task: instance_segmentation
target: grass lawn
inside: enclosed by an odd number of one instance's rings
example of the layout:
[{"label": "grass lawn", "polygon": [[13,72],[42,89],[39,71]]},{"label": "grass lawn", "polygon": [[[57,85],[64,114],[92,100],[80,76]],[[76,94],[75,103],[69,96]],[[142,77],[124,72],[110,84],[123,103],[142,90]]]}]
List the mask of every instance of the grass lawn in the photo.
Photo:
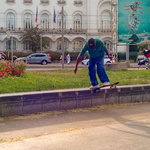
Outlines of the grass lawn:
[{"label": "grass lawn", "polygon": [[[8,77],[0,78],[0,93],[14,93],[18,92],[37,91],[47,90],[62,89],[80,88],[83,87],[90,87],[90,84],[88,75],[88,71],[87,69],[83,69],[79,70],[78,71],[76,75],[73,73],[73,70],[69,70],[63,69],[65,70],[61,70],[41,71],[26,71],[26,72],[23,76],[19,77],[11,77],[13,76]],[[120,71],[107,71],[107,73],[110,79],[111,83],[119,81],[121,83],[118,85],[125,85],[146,84],[150,84],[150,70],[124,70]]]}]

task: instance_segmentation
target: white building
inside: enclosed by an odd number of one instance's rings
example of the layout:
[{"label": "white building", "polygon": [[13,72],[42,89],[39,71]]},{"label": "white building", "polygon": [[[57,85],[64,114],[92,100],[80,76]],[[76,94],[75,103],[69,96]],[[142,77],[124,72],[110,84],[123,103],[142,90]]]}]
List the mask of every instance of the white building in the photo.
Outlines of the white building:
[{"label": "white building", "polygon": [[[26,40],[27,41],[22,41],[21,37],[26,29],[38,26],[39,30],[43,31],[42,36],[41,34],[42,39],[47,39],[48,43],[46,50],[57,51],[61,51],[61,46],[62,36],[61,32],[62,28],[62,17],[61,12],[62,8],[61,4],[65,4],[64,9],[64,42],[65,44],[64,49],[69,52],[76,51],[80,51],[86,41],[91,37],[95,38],[99,38],[106,43],[107,46],[111,53],[114,54],[116,53],[116,36],[117,26],[116,21],[117,8],[116,10],[117,5],[116,0],[1,0],[0,11],[0,51],[6,51],[11,50],[11,39],[13,39],[13,51],[21,51],[26,52],[31,50],[30,41]],[[56,13],[56,23],[53,22],[54,12],[54,8]],[[37,22],[35,21],[36,15],[38,9],[38,18]],[[46,49],[42,48],[42,52]],[[10,30],[10,36],[8,33]]]}]

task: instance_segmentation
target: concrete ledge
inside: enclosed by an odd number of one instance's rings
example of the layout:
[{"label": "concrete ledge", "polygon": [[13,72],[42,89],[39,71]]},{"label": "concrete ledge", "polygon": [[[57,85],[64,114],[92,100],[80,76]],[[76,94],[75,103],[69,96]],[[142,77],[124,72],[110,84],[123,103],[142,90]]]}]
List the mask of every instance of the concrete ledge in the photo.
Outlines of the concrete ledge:
[{"label": "concrete ledge", "polygon": [[119,62],[115,63],[111,63],[105,64],[106,69],[109,70],[119,70],[128,69],[129,65],[129,63],[127,62]]},{"label": "concrete ledge", "polygon": [[50,111],[59,110],[75,109],[79,108],[90,107],[98,105],[102,105],[120,103],[146,102],[144,101],[150,102],[150,84],[147,85],[119,86],[115,89],[102,89],[99,93],[95,93],[87,88],[78,89],[60,90],[49,91],[31,92],[22,93],[8,94],[0,94],[0,117],[10,116],[17,115],[22,115],[34,113]]}]

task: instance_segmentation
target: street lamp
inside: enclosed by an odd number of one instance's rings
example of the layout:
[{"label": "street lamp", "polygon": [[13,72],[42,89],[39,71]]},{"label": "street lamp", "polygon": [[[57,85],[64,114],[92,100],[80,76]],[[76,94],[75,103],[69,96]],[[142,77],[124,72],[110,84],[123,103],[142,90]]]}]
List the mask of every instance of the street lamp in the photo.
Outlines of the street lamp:
[{"label": "street lamp", "polygon": [[42,38],[42,34],[40,34],[40,49],[42,54],[42,41],[43,43]]},{"label": "street lamp", "polygon": [[11,45],[11,62],[13,65],[13,46],[14,48],[13,43],[13,30],[12,28],[12,32]]},{"label": "street lamp", "polygon": [[[11,42],[11,64],[13,65],[13,47],[15,47],[13,46],[13,28],[11,29],[11,32],[9,31],[6,32],[6,35],[8,39],[10,39]],[[12,35],[11,35],[12,34]],[[10,38],[11,38],[11,39]]]},{"label": "street lamp", "polygon": [[58,3],[61,7],[62,8],[61,12],[62,16],[62,46],[61,44],[62,52],[62,69],[64,69],[64,6],[66,5],[66,1],[64,0],[59,0]]}]

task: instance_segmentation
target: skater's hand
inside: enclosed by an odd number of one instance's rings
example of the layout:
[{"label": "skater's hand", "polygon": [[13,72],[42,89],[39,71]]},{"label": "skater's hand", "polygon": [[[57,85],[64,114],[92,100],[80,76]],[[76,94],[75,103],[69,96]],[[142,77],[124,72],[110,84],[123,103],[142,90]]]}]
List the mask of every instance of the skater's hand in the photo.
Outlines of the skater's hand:
[{"label": "skater's hand", "polygon": [[115,61],[117,59],[115,57],[109,56],[109,58],[111,61]]},{"label": "skater's hand", "polygon": [[76,67],[74,70],[74,74],[76,74],[78,69]]},{"label": "skater's hand", "polygon": [[110,61],[111,60],[113,60],[115,59],[111,56],[109,56]]}]

